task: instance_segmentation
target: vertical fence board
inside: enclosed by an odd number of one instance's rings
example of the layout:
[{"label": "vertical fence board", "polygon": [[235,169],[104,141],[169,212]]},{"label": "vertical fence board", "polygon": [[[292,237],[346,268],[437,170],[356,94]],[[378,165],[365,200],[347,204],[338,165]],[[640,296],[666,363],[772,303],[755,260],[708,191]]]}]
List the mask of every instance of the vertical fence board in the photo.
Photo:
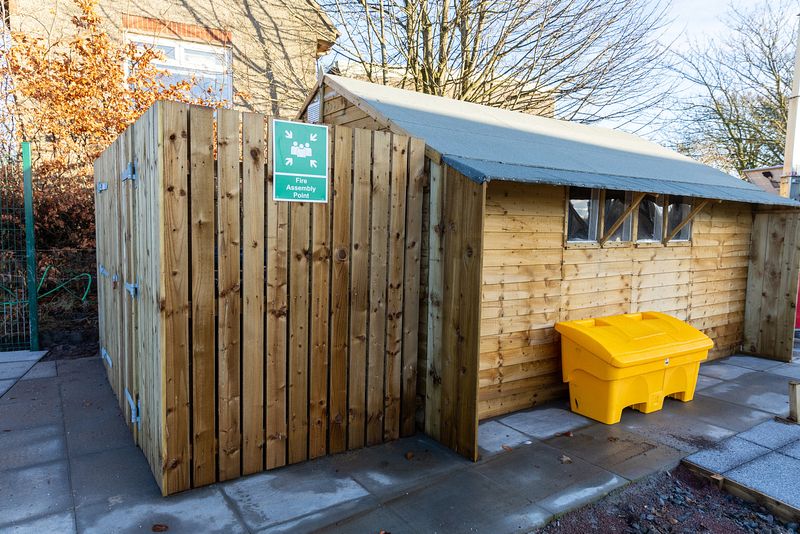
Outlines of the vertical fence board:
[{"label": "vertical fence board", "polygon": [[374,132],[373,147],[372,208],[370,244],[370,269],[369,336],[367,384],[367,445],[373,445],[383,441],[385,351],[388,229],[390,182],[390,158],[391,134],[384,132]]},{"label": "vertical fence board", "polygon": [[309,459],[325,455],[327,450],[328,404],[328,358],[330,271],[330,234],[329,204],[312,204],[313,231],[312,236],[312,271],[310,335],[311,339],[309,409]]},{"label": "vertical fence board", "polygon": [[[268,469],[286,465],[287,433],[287,406],[286,402],[287,388],[287,316],[288,302],[287,298],[288,226],[288,204],[284,202],[276,202],[272,200],[274,182],[271,170],[271,158],[268,158],[268,191],[267,238],[268,242],[267,263],[267,318],[266,425],[267,442],[266,447],[266,465]],[[271,141],[266,146],[271,147]]]},{"label": "vertical fence board", "polygon": [[347,444],[347,385],[350,291],[350,222],[352,183],[352,129],[345,127],[335,127],[335,145],[333,183],[334,190],[333,203],[331,306],[329,412],[329,442],[330,454],[345,451]]},{"label": "vertical fence board", "polygon": [[226,480],[240,476],[241,470],[240,391],[240,221],[239,136],[239,113],[232,110],[219,109],[218,114],[217,132],[218,172],[218,256],[219,260],[218,277],[218,445],[219,480]]},{"label": "vertical fence board", "polygon": [[425,395],[425,433],[435,439],[441,441],[442,396],[442,327],[442,303],[444,283],[442,260],[444,246],[443,239],[443,198],[444,190],[443,167],[431,161],[430,165],[429,248],[429,263],[427,290],[428,296],[428,317],[426,378]]},{"label": "vertical fence board", "polygon": [[405,249],[405,212],[407,180],[408,137],[393,135],[391,146],[391,170],[388,251],[388,270],[386,341],[385,352],[386,356],[385,379],[384,425],[383,440],[393,440],[399,437],[401,398],[403,296]]},{"label": "vertical fence board", "polygon": [[424,162],[425,142],[412,138],[409,142],[408,159],[408,183],[405,207],[406,224],[405,229],[405,264],[402,361],[402,389],[400,435],[404,437],[412,435],[415,431],[416,411],[416,394],[418,354],[420,299],[420,262],[422,231],[422,215],[423,190],[425,183]]},{"label": "vertical fence board", "polygon": [[190,122],[191,196],[191,217],[192,327],[193,471],[193,481],[195,485],[207,485],[216,481],[215,420],[216,393],[215,386],[215,282],[214,278],[215,260],[215,191],[213,149],[213,109],[192,106],[189,115]]},{"label": "vertical fence board", "polygon": [[308,458],[308,405],[309,315],[308,311],[309,301],[309,273],[310,203],[298,203],[290,205],[290,237],[289,314],[289,413],[288,463],[296,463]]},{"label": "vertical fence board", "polygon": [[164,240],[162,261],[164,282],[164,339],[166,343],[164,357],[165,405],[163,409],[165,416],[165,481],[162,491],[167,494],[188,489],[190,485],[191,460],[190,455],[189,416],[189,338],[188,326],[189,300],[188,252],[189,240],[187,165],[188,161],[187,124],[188,106],[175,103],[163,103],[164,161],[163,188]]},{"label": "vertical fence board", "polygon": [[264,116],[253,113],[243,113],[242,118],[242,190],[243,194],[242,229],[243,270],[242,281],[243,308],[242,359],[243,370],[242,399],[242,446],[243,450],[242,463],[243,474],[248,474],[262,471],[264,467],[265,426],[264,413],[264,323],[263,319],[264,267],[264,230],[265,226],[264,169]]},{"label": "vertical fence board", "polygon": [[370,241],[369,227],[370,222],[372,133],[366,130],[355,130],[354,147],[354,169],[353,182],[351,263],[352,267],[351,283],[350,334],[348,411],[348,449],[360,448],[365,445],[366,417],[366,391],[369,303],[368,299],[370,284],[369,275]]}]

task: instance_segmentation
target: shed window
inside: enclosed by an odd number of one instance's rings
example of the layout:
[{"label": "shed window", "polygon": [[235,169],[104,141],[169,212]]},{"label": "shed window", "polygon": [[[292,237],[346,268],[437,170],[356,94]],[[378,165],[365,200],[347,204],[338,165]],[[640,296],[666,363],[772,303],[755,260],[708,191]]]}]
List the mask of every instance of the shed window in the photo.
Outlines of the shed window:
[{"label": "shed window", "polygon": [[[667,214],[667,235],[671,235],[674,230],[688,217],[692,209],[690,198],[679,196],[670,196],[668,201]],[[678,233],[671,239],[674,241],[686,241],[691,239],[691,222],[682,227]]]},{"label": "shed window", "polygon": [[[607,190],[604,196],[604,232],[607,232],[619,219],[625,212],[631,201],[631,195],[625,191],[611,190]],[[623,222],[607,240],[611,242],[630,241],[631,235],[631,217],[627,216]]]},{"label": "shed window", "polygon": [[594,190],[587,188],[571,187],[569,190],[568,236],[567,237],[568,241],[597,241],[597,236],[599,197],[599,191]]},{"label": "shed window", "polygon": [[647,242],[660,242],[663,238],[663,206],[658,197],[651,195],[647,195],[641,202],[638,207],[637,240]]}]

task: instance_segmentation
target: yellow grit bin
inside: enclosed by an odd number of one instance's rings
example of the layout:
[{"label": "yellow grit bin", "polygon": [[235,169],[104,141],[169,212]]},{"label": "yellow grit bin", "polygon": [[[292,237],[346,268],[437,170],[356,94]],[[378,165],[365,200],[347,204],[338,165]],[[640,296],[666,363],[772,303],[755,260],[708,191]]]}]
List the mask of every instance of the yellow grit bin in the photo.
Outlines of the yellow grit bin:
[{"label": "yellow grit bin", "polygon": [[631,407],[646,414],[662,409],[664,397],[669,396],[687,402],[693,398],[698,376],[700,362],[706,359],[713,342],[708,336],[684,322],[666,314],[655,312],[642,312],[599,318],[561,322],[554,327],[561,335],[563,381],[569,383],[571,409],[575,412],[607,424],[619,423],[624,407]]}]

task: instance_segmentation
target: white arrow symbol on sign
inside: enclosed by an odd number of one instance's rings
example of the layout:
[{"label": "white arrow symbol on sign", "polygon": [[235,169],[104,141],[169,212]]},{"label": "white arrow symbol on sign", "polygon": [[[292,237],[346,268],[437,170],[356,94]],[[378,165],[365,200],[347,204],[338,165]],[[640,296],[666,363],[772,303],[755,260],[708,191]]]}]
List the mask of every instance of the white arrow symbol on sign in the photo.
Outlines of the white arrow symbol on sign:
[{"label": "white arrow symbol on sign", "polygon": [[311,168],[316,168],[317,166],[317,161],[315,160],[310,160],[310,162],[309,163]]},{"label": "white arrow symbol on sign", "polygon": [[287,157],[285,160],[285,165],[290,166],[294,165],[293,164],[293,160],[291,157]]},{"label": "white arrow symbol on sign", "polygon": [[310,141],[317,141],[317,134],[310,134]]},{"label": "white arrow symbol on sign", "polygon": [[292,139],[293,137],[293,132],[288,130],[286,130],[285,133],[287,139]]}]

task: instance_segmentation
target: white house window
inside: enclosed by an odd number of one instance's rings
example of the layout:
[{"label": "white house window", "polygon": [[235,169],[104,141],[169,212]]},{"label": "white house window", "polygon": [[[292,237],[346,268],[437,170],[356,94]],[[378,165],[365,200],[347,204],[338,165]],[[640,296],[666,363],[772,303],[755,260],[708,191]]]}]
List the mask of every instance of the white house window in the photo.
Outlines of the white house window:
[{"label": "white house window", "polygon": [[192,96],[209,100],[225,101],[231,103],[233,94],[232,57],[231,50],[225,46],[208,44],[135,34],[128,34],[128,40],[144,48],[154,48],[163,54],[163,59],[158,59],[153,62],[154,65],[169,72],[164,78],[165,83],[196,80],[191,92]]}]

